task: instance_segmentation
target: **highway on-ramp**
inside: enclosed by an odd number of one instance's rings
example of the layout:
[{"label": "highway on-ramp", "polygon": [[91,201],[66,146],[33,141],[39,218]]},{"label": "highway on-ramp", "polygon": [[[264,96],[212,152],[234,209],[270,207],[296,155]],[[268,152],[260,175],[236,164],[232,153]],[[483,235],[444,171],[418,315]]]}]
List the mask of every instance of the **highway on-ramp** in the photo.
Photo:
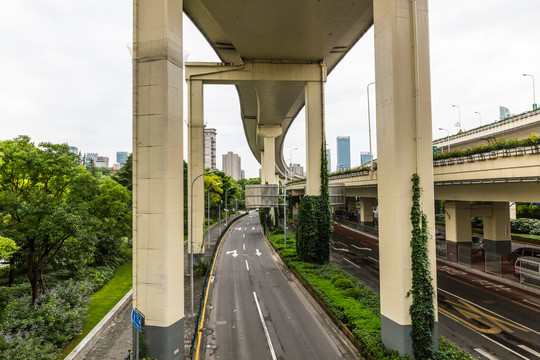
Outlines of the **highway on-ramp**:
[{"label": "highway on-ramp", "polygon": [[207,313],[203,331],[204,334],[201,347],[203,354],[201,358],[212,359],[356,359],[356,353],[317,305],[309,297],[303,288],[287,271],[266,242],[263,237],[257,212],[253,212],[235,223],[223,241],[217,258],[206,309]]}]

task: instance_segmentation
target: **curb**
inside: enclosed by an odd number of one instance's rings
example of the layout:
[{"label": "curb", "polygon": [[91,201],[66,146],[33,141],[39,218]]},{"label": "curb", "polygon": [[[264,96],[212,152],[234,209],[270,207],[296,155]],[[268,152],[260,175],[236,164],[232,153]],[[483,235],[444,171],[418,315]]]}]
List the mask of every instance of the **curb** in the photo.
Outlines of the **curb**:
[{"label": "curb", "polygon": [[82,360],[84,357],[97,341],[110,324],[127,305],[132,298],[132,294],[133,290],[131,289],[126,294],[107,314],[87,335],[63,360]]}]

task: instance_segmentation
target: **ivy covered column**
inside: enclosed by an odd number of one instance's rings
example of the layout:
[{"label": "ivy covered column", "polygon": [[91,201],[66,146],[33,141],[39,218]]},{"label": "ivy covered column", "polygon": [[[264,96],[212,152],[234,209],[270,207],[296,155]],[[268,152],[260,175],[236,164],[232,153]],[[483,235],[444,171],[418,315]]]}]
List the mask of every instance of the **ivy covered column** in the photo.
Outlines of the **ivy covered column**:
[{"label": "ivy covered column", "polygon": [[[436,290],[433,169],[431,144],[432,140],[428,22],[427,0],[378,0],[373,2],[374,14],[376,105],[377,110],[378,208],[379,226],[381,321],[383,343],[389,348],[396,350],[401,354],[413,354],[413,320],[409,312],[414,298],[407,295],[413,286],[412,253],[411,240],[419,235],[412,235],[411,208],[415,213],[415,228],[420,227],[427,232],[428,247],[426,254],[417,258],[431,273],[431,279],[419,281],[421,286],[430,285]],[[437,321],[436,298],[423,302],[423,308],[432,311],[435,321],[434,326],[420,320],[416,323],[430,339],[437,340]],[[428,349],[434,345],[424,337],[416,341]],[[412,178],[420,181],[418,191],[412,190]],[[425,226],[420,221],[420,211],[427,215]],[[418,205],[413,207],[413,195],[419,195],[414,201]],[[422,355],[415,354],[416,358],[429,358]]]}]

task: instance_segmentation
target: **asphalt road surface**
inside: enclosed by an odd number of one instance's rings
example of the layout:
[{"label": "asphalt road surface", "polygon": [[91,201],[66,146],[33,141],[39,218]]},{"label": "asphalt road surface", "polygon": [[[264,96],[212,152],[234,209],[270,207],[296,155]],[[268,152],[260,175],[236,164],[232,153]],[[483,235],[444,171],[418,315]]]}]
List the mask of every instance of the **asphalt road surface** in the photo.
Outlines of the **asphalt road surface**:
[{"label": "asphalt road surface", "polygon": [[[459,270],[444,267],[439,267],[437,278],[438,286],[439,334],[457,344],[475,357],[482,359],[540,359],[540,312],[532,306],[525,306],[504,295],[512,289],[485,281],[475,286],[446,275]],[[378,250],[340,234],[334,233],[331,251],[331,262],[343,268],[377,293],[379,293]]]},{"label": "asphalt road surface", "polygon": [[212,283],[207,308],[207,319],[201,348],[204,354],[201,358],[212,359],[351,359],[357,358],[356,352],[342,340],[342,335],[322,312],[313,305],[313,300],[306,296],[305,290],[288,273],[263,238],[257,213],[253,212],[233,225],[229,234],[224,240],[216,262],[215,276]]}]

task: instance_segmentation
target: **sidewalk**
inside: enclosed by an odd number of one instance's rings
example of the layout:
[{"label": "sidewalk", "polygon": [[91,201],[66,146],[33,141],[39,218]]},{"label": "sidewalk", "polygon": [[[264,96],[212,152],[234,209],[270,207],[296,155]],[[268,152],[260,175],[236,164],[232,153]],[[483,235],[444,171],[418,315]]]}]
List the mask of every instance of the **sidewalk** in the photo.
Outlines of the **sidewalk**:
[{"label": "sidewalk", "polygon": [[[481,271],[458,263],[437,257],[437,272],[456,279],[471,285],[482,288],[492,293],[504,296],[521,304],[532,308],[535,310],[540,310],[540,289],[532,286],[524,285],[516,281],[487,273]],[[369,234],[364,233],[347,225],[334,222],[334,231],[356,240],[364,244],[378,249],[378,239]]]},{"label": "sidewalk", "polygon": [[[84,358],[86,360],[124,360],[128,354],[128,350],[132,350],[132,334],[133,328],[131,324],[131,310],[132,306],[130,301],[129,305],[122,310],[103,333],[95,344],[89,351]],[[191,308],[190,300],[191,296],[190,281],[190,275],[188,271],[185,271],[184,286],[184,307],[185,319],[184,330],[184,358],[188,360],[192,337],[195,330],[195,317],[190,316]],[[199,300],[202,293],[203,277],[194,276],[194,312],[198,313]],[[210,259],[215,243],[219,236],[219,224],[214,224],[210,229],[211,246],[209,250],[205,245],[205,259]],[[184,249],[184,263],[188,264],[188,258],[187,241]],[[224,230],[226,226],[224,220],[221,221],[221,230]]]}]

